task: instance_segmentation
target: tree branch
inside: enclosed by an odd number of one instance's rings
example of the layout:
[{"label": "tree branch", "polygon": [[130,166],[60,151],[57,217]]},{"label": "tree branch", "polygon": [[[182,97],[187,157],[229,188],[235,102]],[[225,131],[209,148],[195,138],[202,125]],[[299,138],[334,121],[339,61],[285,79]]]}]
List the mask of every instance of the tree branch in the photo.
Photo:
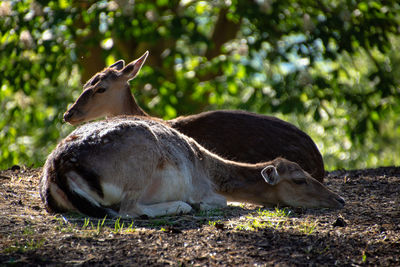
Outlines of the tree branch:
[{"label": "tree branch", "polygon": [[241,24],[241,20],[237,23],[227,19],[228,9],[226,8],[221,8],[211,39],[211,44],[208,48],[205,54],[206,58],[209,60],[217,56],[221,53],[221,47],[227,42],[235,38],[240,28]]}]

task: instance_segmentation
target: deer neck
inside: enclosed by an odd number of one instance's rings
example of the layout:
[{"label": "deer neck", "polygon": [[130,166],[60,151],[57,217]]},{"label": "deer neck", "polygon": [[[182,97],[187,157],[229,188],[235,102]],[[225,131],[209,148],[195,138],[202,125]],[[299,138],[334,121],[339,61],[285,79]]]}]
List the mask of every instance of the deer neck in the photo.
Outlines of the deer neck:
[{"label": "deer neck", "polygon": [[144,110],[139,107],[135,99],[130,90],[130,88],[128,84],[126,84],[123,90],[124,90],[124,94],[122,95],[123,99],[122,104],[118,113],[119,114],[113,114],[114,116],[117,115],[136,115],[148,117],[149,116]]},{"label": "deer neck", "polygon": [[268,203],[276,203],[277,194],[274,187],[266,183],[261,174],[261,170],[272,163],[268,162],[254,164],[242,163],[226,160],[218,156],[207,151],[205,151],[206,155],[204,158],[209,175],[216,187],[217,194],[218,193],[225,196],[229,201],[243,201],[261,205],[268,205]]}]

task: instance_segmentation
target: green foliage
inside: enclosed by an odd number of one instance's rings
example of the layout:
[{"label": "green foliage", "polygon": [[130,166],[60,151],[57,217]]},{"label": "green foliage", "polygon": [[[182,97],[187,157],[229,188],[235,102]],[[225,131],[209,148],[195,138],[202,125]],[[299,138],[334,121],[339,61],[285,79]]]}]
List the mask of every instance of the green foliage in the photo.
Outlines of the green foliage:
[{"label": "green foliage", "polygon": [[0,2],[0,109],[0,168],[6,168],[14,164],[22,164],[40,166],[59,140],[73,128],[62,123],[62,115],[66,108],[81,91],[81,83],[103,67],[121,58],[127,61],[133,60],[149,49],[150,55],[139,76],[132,82],[138,102],[151,114],[168,119],[179,115],[190,114],[212,109],[243,109],[260,113],[277,115],[297,125],[312,136],[320,148],[329,169],[344,167],[351,168],[400,163],[395,155],[400,147],[399,106],[398,102],[400,59],[397,52],[400,41],[396,36],[400,28],[400,5],[395,1],[296,1],[292,0],[272,1],[219,0],[215,1],[128,1],[56,1],[12,0]]},{"label": "green foliage", "polygon": [[1,74],[0,103],[2,112],[0,118],[0,144],[1,154],[0,159],[2,168],[10,167],[11,164],[25,164],[42,163],[45,155],[66,132],[61,125],[62,111],[71,100],[71,95],[67,89],[70,85],[77,86],[78,82],[77,75],[70,77],[73,69],[73,62],[71,58],[73,54],[73,44],[68,38],[69,34],[65,27],[70,15],[57,9],[40,9],[41,15],[36,14],[37,5],[30,1],[3,1],[1,5],[0,32],[0,70]]}]

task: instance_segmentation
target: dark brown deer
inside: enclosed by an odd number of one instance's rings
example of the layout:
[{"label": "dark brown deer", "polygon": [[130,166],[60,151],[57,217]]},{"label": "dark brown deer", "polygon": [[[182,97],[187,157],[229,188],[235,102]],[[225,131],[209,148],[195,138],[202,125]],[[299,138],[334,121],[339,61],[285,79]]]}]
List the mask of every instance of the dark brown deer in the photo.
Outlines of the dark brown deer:
[{"label": "dark brown deer", "polygon": [[[272,160],[278,157],[283,157],[296,163],[322,183],[325,173],[323,159],[316,145],[308,135],[293,125],[275,117],[260,115],[244,111],[221,110],[206,112],[194,115],[180,117],[166,122],[172,127],[184,134],[193,138],[207,149],[228,159],[251,163],[255,163]],[[142,57],[124,66],[124,60],[118,61],[109,67],[94,75],[84,86],[84,91],[64,115],[64,120],[70,124],[75,125],[102,117],[109,117],[119,115],[134,115],[149,116],[138,106],[134,97],[131,92],[128,81],[134,78],[138,73],[147,57],[148,51]]]},{"label": "dark brown deer", "polygon": [[226,200],[248,202],[268,206],[274,205],[312,207],[343,208],[344,200],[300,168],[298,164],[281,158],[268,162],[254,164],[242,163],[226,160],[208,151],[191,138],[184,135],[170,127],[164,122],[141,117],[129,117],[119,117],[83,125],[74,131],[59,144],[49,156],[44,167],[40,184],[40,195],[48,211],[53,212],[75,211],[91,216],[102,217],[106,215],[135,217],[143,215],[156,216],[191,212],[193,205],[203,210],[226,206]]}]

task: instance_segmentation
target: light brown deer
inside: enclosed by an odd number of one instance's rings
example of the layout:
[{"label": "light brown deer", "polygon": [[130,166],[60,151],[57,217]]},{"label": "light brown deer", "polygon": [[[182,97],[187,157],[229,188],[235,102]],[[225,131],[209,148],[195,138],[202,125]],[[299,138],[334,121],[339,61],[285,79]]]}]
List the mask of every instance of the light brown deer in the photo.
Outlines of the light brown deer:
[{"label": "light brown deer", "polygon": [[312,207],[343,208],[344,200],[300,168],[298,164],[279,158],[269,162],[254,164],[242,163],[226,160],[208,151],[191,138],[173,129],[163,122],[141,117],[129,117],[116,117],[111,119],[85,124],[74,131],[60,143],[49,156],[44,167],[40,184],[40,195],[48,211],[53,212],[75,211],[91,216],[102,217],[106,215],[135,217],[140,215],[155,216],[190,212],[193,205],[206,209],[224,207],[227,200],[248,202],[268,206],[274,205]]},{"label": "light brown deer", "polygon": [[[221,110],[200,113],[200,114],[176,118],[167,122],[170,126],[184,134],[193,138],[207,149],[225,158],[242,162],[255,163],[272,160],[278,157],[284,157],[299,164],[305,170],[322,183],[325,173],[323,159],[316,145],[308,135],[293,125],[277,118],[243,111],[233,111]],[[84,90],[73,105],[64,113],[64,120],[70,124],[75,125],[102,117],[109,117],[119,115],[135,115],[150,116],[140,108],[130,90],[129,81],[137,75],[148,55],[147,51],[142,57],[124,66],[124,60],[118,61],[109,67],[94,75],[84,86]]]}]

